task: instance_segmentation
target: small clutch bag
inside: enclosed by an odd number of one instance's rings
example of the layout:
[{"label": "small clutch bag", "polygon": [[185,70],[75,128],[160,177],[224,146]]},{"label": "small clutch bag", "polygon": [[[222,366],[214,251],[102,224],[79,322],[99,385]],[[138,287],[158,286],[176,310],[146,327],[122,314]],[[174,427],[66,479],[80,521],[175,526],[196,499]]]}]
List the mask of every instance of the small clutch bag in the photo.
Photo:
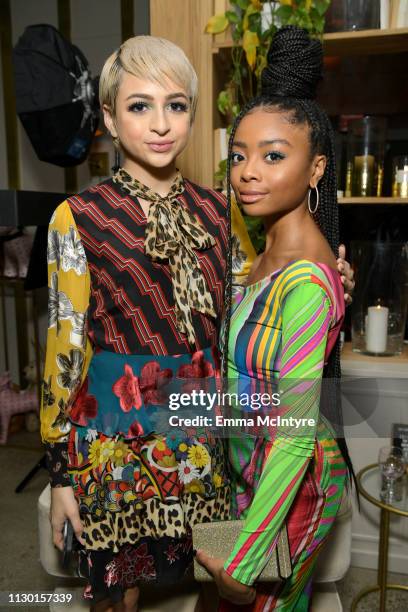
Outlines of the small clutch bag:
[{"label": "small clutch bag", "polygon": [[[227,559],[232,551],[242,529],[244,524],[244,520],[232,520],[230,521],[208,522],[194,525],[192,529],[193,545],[195,549],[201,549],[214,558]],[[272,582],[281,581],[291,576],[292,570],[286,524],[280,530],[277,544],[268,562],[257,579],[257,582]],[[209,582],[213,580],[212,576],[208,573],[206,569],[195,560],[194,563],[194,576],[196,581],[203,582]]]}]

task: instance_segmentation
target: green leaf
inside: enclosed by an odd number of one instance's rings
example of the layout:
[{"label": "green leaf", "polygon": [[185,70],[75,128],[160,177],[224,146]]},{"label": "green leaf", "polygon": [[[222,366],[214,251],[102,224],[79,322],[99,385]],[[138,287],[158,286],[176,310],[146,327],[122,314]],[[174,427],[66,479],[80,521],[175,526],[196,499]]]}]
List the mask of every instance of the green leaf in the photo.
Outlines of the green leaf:
[{"label": "green leaf", "polygon": [[287,25],[287,24],[289,20],[292,15],[292,7],[284,5],[279,7],[276,11],[276,15],[281,21],[282,25]]},{"label": "green leaf", "polygon": [[262,19],[261,15],[258,11],[257,13],[251,14],[249,17],[249,28],[250,30],[258,33],[258,36],[261,35],[261,29]]},{"label": "green leaf", "polygon": [[205,32],[209,34],[218,34],[224,32],[227,28],[229,24],[227,18],[224,13],[212,16],[206,25]]},{"label": "green leaf", "polygon": [[315,28],[316,32],[320,33],[324,33],[325,19],[324,14],[323,16],[319,16],[314,19],[313,21]]},{"label": "green leaf", "polygon": [[217,182],[221,182],[221,183],[225,180],[227,171],[227,159],[223,160],[221,160],[218,167],[218,170],[215,172],[214,177]]},{"label": "green leaf", "polygon": [[250,0],[236,0],[236,4],[243,10],[245,11],[250,3]]},{"label": "green leaf", "polygon": [[224,90],[219,93],[217,100],[217,105],[218,109],[221,113],[225,115],[227,112],[230,106],[231,102],[229,93],[225,90]]},{"label": "green leaf", "polygon": [[315,4],[316,9],[320,16],[323,16],[326,12],[330,4],[330,0],[315,0],[314,4]]},{"label": "green leaf", "polygon": [[235,24],[239,23],[240,20],[237,14],[233,11],[227,11],[225,14],[225,15],[230,23]]},{"label": "green leaf", "polygon": [[239,115],[240,111],[240,106],[238,104],[234,104],[231,109],[233,114],[234,118]]}]

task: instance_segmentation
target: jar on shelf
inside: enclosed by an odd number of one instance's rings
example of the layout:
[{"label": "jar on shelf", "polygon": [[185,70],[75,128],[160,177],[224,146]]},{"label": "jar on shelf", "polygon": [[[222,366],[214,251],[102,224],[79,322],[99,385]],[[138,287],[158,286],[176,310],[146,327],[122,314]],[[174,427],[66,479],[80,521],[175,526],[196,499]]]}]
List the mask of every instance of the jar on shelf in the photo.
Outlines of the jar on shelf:
[{"label": "jar on shelf", "polygon": [[401,155],[393,158],[392,181],[392,196],[400,198],[408,198],[408,155]]},{"label": "jar on shelf", "polygon": [[351,243],[351,252],[352,262],[356,277],[356,286],[352,306],[352,349],[356,352],[375,355],[397,355],[402,353],[407,313],[408,295],[408,243],[402,243],[357,241]]},{"label": "jar on shelf", "polygon": [[346,31],[350,31],[368,29],[376,29],[380,27],[380,0],[332,0],[326,14],[326,23],[325,32]]},{"label": "jar on shelf", "polygon": [[378,197],[382,195],[384,168],[384,158],[386,138],[387,121],[385,117],[363,116],[365,117],[350,122],[348,135],[347,152],[346,184],[345,191],[346,197]]}]

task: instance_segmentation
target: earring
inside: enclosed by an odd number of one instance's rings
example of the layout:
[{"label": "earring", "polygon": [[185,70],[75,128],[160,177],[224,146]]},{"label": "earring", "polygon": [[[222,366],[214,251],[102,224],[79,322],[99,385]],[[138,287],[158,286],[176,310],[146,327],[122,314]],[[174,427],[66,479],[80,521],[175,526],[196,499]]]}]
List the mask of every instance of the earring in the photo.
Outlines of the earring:
[{"label": "earring", "polygon": [[317,212],[319,205],[319,192],[317,187],[318,186],[314,187],[316,194],[316,201],[315,205],[313,209],[311,207],[311,196],[312,188],[309,188],[308,197],[308,209],[311,214],[315,214]]},{"label": "earring", "polygon": [[112,168],[112,172],[115,173],[119,172],[120,166],[120,160],[119,139],[114,137],[113,142],[114,140],[115,150],[115,155],[114,164]]}]

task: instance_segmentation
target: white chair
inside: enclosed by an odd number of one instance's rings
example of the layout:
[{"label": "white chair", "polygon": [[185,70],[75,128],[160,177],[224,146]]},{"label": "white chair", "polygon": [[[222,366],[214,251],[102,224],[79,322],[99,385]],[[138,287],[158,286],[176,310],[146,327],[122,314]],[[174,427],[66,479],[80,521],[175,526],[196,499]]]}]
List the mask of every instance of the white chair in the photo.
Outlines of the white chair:
[{"label": "white chair", "polygon": [[314,577],[314,594],[311,608],[312,612],[342,612],[343,608],[336,587],[335,582],[342,579],[350,568],[351,558],[352,514],[350,496],[345,492],[338,514],[329,537],[318,559]]},{"label": "white chair", "polygon": [[[351,506],[349,496],[345,495],[330,536],[318,560],[314,580],[314,594],[312,608],[312,612],[342,612],[343,608],[334,582],[343,578],[350,566],[351,554]],[[51,575],[61,578],[73,578],[75,574],[62,568],[61,563],[61,554],[52,544],[52,535],[49,517],[51,497],[49,484],[39,496],[38,505],[40,560],[45,571]],[[142,595],[143,604],[141,608],[142,612],[193,612],[198,598],[198,589],[194,583],[187,583],[181,595],[179,585],[173,592],[172,588],[155,590],[154,588],[148,589]],[[57,587],[55,593],[75,593],[75,602],[69,605],[70,612],[83,612],[89,609],[89,604],[82,600],[81,596],[83,587],[74,588]],[[50,611],[60,610],[60,606],[50,604]]]}]

